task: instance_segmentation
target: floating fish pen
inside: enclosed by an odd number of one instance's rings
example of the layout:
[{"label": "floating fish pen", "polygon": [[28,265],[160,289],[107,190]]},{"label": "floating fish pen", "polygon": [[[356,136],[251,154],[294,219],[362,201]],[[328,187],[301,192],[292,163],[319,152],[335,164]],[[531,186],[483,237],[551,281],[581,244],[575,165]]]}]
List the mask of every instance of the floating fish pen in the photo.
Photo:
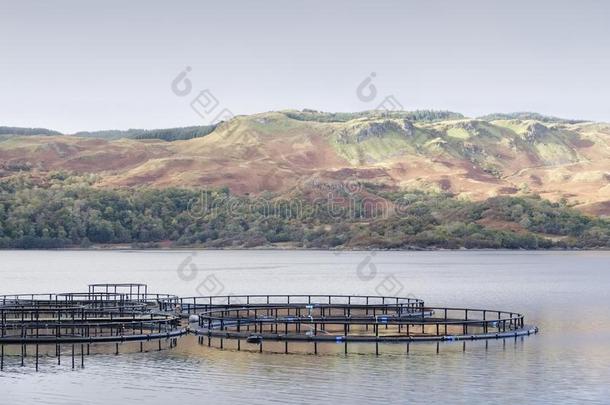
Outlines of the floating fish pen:
[{"label": "floating fish pen", "polygon": [[177,301],[177,297],[167,294],[150,294],[144,284],[97,284],[89,286],[88,292],[4,295],[0,295],[0,369],[4,368],[6,356],[20,356],[22,366],[26,357],[34,357],[37,370],[40,356],[55,356],[61,362],[62,353],[68,351],[74,368],[76,357],[80,357],[81,366],[84,366],[84,356],[94,353],[118,353],[124,351],[160,349],[173,346],[179,336],[186,334],[188,330],[182,324],[180,314],[162,311],[160,304],[166,305],[173,301]]},{"label": "floating fish pen", "polygon": [[[341,343],[346,354],[349,345],[357,344],[359,350],[365,344],[373,344],[375,353],[379,354],[379,343],[441,342],[509,338],[534,334],[538,331],[536,327],[526,325],[523,314],[499,310],[427,306],[422,299],[396,297],[325,295],[248,295],[242,296],[180,298],[181,311],[189,316],[192,331],[200,336],[200,344],[206,337],[209,347],[214,342],[221,348],[225,348],[225,341],[235,341],[236,350],[243,350],[242,342],[256,345],[260,352],[266,344],[277,353],[279,343],[284,353],[306,351],[318,354],[318,345],[326,343]],[[290,350],[290,344],[297,350]]]},{"label": "floating fish pen", "polygon": [[178,297],[174,295],[149,293],[146,284],[124,283],[120,284],[91,284],[86,292],[38,294],[0,295],[0,370],[4,369],[6,358],[20,358],[21,365],[33,356],[37,371],[40,358],[56,357],[58,365],[67,354],[73,367],[79,362],[84,367],[85,356],[98,353],[115,354],[137,351],[141,352],[176,347],[179,338],[188,333],[195,335],[199,344],[217,348],[269,352],[317,354],[340,351],[346,353],[380,353],[380,344],[394,344],[407,347],[413,342],[436,342],[437,353],[441,342],[516,338],[537,333],[538,329],[525,323],[524,316],[520,313],[498,310],[428,306],[419,298],[348,295],[240,295],[193,297]]}]

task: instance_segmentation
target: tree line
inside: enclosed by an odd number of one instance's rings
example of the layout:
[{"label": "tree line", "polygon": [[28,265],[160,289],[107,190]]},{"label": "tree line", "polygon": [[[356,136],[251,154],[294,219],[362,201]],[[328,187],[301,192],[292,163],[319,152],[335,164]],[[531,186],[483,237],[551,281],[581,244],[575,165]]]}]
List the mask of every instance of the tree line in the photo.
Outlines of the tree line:
[{"label": "tree line", "polygon": [[366,184],[355,193],[338,189],[332,196],[325,192],[319,192],[320,198],[311,199],[311,194],[292,196],[289,200],[278,194],[266,193],[256,196],[233,196],[228,189],[200,190],[181,188],[154,189],[145,187],[132,189],[109,189],[97,187],[95,175],[76,175],[58,172],[41,179],[22,174],[0,181],[0,248],[45,248],[88,247],[92,244],[130,244],[135,247],[157,247],[161,242],[175,246],[195,246],[215,248],[243,248],[262,247],[280,244],[304,248],[375,248],[379,249],[460,248],[498,248],[521,249],[562,248],[610,248],[610,221],[586,215],[567,206],[565,202],[553,203],[535,196],[489,198],[484,201],[467,201],[448,194],[417,191],[385,191]]}]

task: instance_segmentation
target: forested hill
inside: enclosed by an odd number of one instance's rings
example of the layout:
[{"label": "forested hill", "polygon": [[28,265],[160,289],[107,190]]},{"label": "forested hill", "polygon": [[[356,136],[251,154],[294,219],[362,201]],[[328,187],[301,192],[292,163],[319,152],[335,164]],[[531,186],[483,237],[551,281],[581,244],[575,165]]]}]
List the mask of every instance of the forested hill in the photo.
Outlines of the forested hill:
[{"label": "forested hill", "polygon": [[131,189],[112,189],[96,187],[96,176],[72,176],[65,173],[54,173],[43,179],[22,175],[0,181],[0,248],[39,248],[88,247],[92,244],[124,244],[135,247],[167,247],[196,246],[214,248],[242,248],[279,247],[349,249],[505,248],[512,249],[569,248],[610,248],[610,221],[585,215],[567,206],[565,202],[552,203],[533,196],[499,196],[480,201],[470,201],[445,193],[400,190],[388,191],[373,185],[356,183],[312,184],[288,194],[264,193],[258,196],[232,195],[228,189],[200,190],[177,188],[152,189],[147,187]]},{"label": "forested hill", "polygon": [[533,113],[495,114],[478,118],[469,118],[457,113],[445,111],[369,111],[353,113],[328,113],[311,110],[285,110],[237,117],[217,125],[154,130],[98,131],[70,135],[20,136],[0,136],[0,179],[25,170],[42,174],[60,170],[82,174],[100,175],[99,187],[227,187],[235,194],[270,192],[286,193],[297,184],[314,181],[360,180],[384,186],[450,193],[476,202],[500,195],[536,194],[555,202],[563,199],[579,210],[598,215],[610,215],[610,125],[551,117]]},{"label": "forested hill", "polygon": [[43,128],[28,128],[18,127],[0,126],[0,136],[18,136],[41,135],[62,135],[60,132]]},{"label": "forested hill", "polygon": [[[174,128],[158,129],[149,129],[108,130],[92,131],[81,131],[71,135],[65,135],[77,137],[112,140],[123,139],[152,139],[168,141],[185,140],[201,137],[209,134],[215,129],[216,125],[208,125],[204,126],[194,126]],[[52,136],[64,135],[58,131],[42,128],[31,128],[0,126],[0,137],[41,136]]]},{"label": "forested hill", "polygon": [[[154,130],[100,131],[63,135],[50,130],[5,128],[0,136],[0,242],[4,247],[77,246],[93,243],[142,243],[223,247],[253,247],[277,245],[337,248],[505,247],[509,248],[572,247],[607,247],[610,209],[610,125],[527,113],[494,114],[473,119],[450,111],[370,111],[351,113],[330,113],[311,110],[287,110],[235,117],[217,125]],[[225,196],[214,203],[226,207],[236,202],[241,209],[212,216],[191,216],[189,207],[200,193]],[[257,205],[272,206],[279,200],[302,206],[304,213],[270,215]],[[360,207],[356,214],[334,213],[334,207]]]},{"label": "forested hill", "polygon": [[209,134],[215,129],[216,125],[209,125],[205,126],[195,126],[175,128],[145,130],[147,129],[112,130],[93,131],[91,132],[84,131],[75,133],[74,136],[80,137],[91,138],[110,139],[108,140],[125,138],[130,139],[155,139],[167,141],[186,140],[201,137]]}]

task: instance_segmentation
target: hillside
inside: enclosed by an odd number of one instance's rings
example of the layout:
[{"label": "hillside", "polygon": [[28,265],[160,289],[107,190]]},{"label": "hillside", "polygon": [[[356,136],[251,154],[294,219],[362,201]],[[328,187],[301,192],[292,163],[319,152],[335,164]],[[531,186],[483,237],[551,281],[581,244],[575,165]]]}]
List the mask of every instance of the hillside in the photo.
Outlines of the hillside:
[{"label": "hillside", "polygon": [[28,128],[18,127],[0,126],[0,137],[19,136],[44,135],[61,135],[61,133],[57,131],[51,130],[44,128]]},{"label": "hillside", "polygon": [[196,126],[176,128],[156,129],[152,130],[140,129],[118,130],[84,131],[75,133],[74,136],[88,138],[96,138],[112,140],[124,138],[133,139],[155,139],[167,141],[171,141],[184,140],[202,137],[210,133],[215,129],[216,125],[208,125],[206,126]]},{"label": "hillside", "polygon": [[60,171],[42,177],[20,174],[0,181],[0,248],[42,248],[89,247],[92,243],[112,246],[129,244],[133,247],[177,247],[238,248],[275,247],[341,249],[419,249],[498,248],[521,249],[562,248],[610,248],[610,220],[590,216],[568,207],[563,203],[552,203],[534,196],[513,197],[507,196],[489,198],[478,202],[454,197],[447,193],[412,191],[390,191],[377,185],[356,183],[317,184],[286,194],[265,192],[258,195],[241,196],[232,194],[226,188],[206,191],[183,188],[99,188],[96,175],[70,175]]},{"label": "hillside", "polygon": [[[610,125],[549,117],[531,113],[495,114],[474,119],[450,112],[397,112],[327,113],[306,110],[272,112],[238,117],[214,127],[185,128],[169,140],[159,131],[118,133],[113,131],[62,136],[50,130],[42,136],[32,135],[0,137],[0,179],[26,172],[35,177],[61,170],[77,174],[95,174],[99,180],[95,187],[112,188],[129,186],[229,188],[236,195],[255,194],[265,191],[286,194],[323,184],[348,183],[364,183],[383,187],[388,190],[412,189],[446,193],[475,201],[501,195],[512,196],[535,194],[552,201],[563,201],[587,213],[610,215]],[[194,139],[179,140],[181,136]]]}]

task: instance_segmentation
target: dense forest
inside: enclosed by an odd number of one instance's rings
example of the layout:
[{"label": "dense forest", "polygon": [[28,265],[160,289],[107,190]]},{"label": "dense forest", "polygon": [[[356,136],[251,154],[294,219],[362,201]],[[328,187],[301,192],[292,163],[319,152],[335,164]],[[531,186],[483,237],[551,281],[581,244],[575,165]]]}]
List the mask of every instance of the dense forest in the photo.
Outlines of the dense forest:
[{"label": "dense forest", "polygon": [[587,121],[583,120],[571,119],[567,119],[551,116],[549,116],[533,112],[516,112],[514,113],[495,113],[482,116],[477,119],[488,121],[499,120],[534,120],[542,122],[552,123],[573,124],[585,122]]},{"label": "dense forest", "polygon": [[[125,138],[132,139],[154,139],[168,141],[186,140],[205,136],[214,131],[217,125],[206,125],[202,126],[195,126],[159,129],[149,129],[108,130],[92,131],[83,131],[75,133],[74,136],[89,138],[96,138],[109,140]],[[57,131],[44,128],[31,128],[0,126],[0,137],[27,136],[55,136],[64,134]]]},{"label": "dense forest", "polygon": [[160,129],[153,129],[149,130],[141,129],[115,130],[106,130],[87,132],[89,131],[76,132],[75,136],[91,138],[112,139],[128,138],[131,139],[156,139],[168,141],[185,140],[201,137],[210,134],[216,127],[216,125],[207,125],[205,126],[196,126]]},{"label": "dense forest", "polygon": [[30,128],[16,127],[0,126],[0,135],[22,136],[39,135],[62,135],[60,132],[44,128]]},{"label": "dense forest", "polygon": [[130,244],[135,247],[155,247],[160,245],[215,247],[263,247],[277,244],[305,248],[376,248],[380,249],[455,248],[605,248],[610,247],[610,221],[585,215],[560,203],[552,203],[534,196],[518,197],[498,197],[478,202],[467,201],[445,194],[410,191],[386,191],[365,184],[357,187],[332,187],[322,190],[311,190],[292,193],[290,198],[268,193],[256,196],[234,196],[227,189],[211,190],[138,188],[134,189],[104,189],[96,187],[95,175],[79,176],[57,171],[43,178],[19,175],[0,181],[0,248],[41,248],[88,247],[92,244]]},{"label": "dense forest", "polygon": [[309,109],[305,109],[300,111],[294,110],[282,112],[290,118],[302,121],[331,122],[346,122],[354,119],[381,116],[392,118],[406,119],[412,121],[435,121],[440,120],[461,119],[465,117],[462,114],[449,111],[426,110],[404,111],[387,111],[383,110],[365,111],[351,113],[335,113],[325,112]]}]

